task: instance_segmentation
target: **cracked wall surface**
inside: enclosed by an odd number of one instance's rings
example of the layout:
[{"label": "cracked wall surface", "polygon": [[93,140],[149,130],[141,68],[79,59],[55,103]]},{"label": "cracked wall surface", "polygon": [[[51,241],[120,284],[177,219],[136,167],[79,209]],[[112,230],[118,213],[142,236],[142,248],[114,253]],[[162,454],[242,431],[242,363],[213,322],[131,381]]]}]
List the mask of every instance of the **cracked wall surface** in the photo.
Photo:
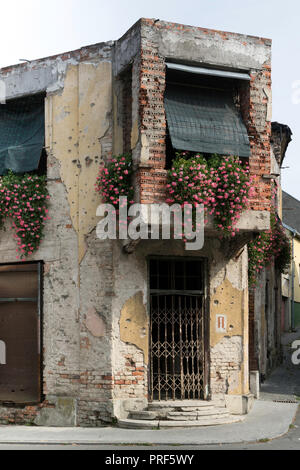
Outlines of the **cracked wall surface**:
[{"label": "cracked wall surface", "polygon": [[[40,425],[98,425],[112,418],[112,412],[110,408],[112,371],[110,355],[111,345],[111,330],[110,301],[112,293],[110,244],[99,244],[95,232],[97,222],[96,209],[101,201],[94,188],[101,160],[111,154],[112,146],[111,121],[112,103],[112,81],[111,44],[104,44],[67,54],[58,58],[52,58],[0,71],[0,76],[5,79],[10,98],[45,91],[46,147],[48,158],[48,189],[51,197],[49,207],[50,220],[46,223],[44,239],[39,250],[27,261],[44,261],[43,330],[43,392],[45,399],[37,406],[13,410],[0,407],[0,422],[6,423],[14,413],[16,423],[34,422]],[[15,242],[11,236],[9,220],[7,230],[0,233],[0,263],[17,263]]]}]

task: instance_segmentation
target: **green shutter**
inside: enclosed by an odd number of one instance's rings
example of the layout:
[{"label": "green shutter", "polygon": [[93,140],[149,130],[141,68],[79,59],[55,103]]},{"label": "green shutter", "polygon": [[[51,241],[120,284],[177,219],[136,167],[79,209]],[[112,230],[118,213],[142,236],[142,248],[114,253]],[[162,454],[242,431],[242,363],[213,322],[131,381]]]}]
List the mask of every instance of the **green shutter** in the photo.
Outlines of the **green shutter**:
[{"label": "green shutter", "polygon": [[234,103],[231,90],[219,90],[189,86],[174,85],[170,83],[167,87],[165,98],[165,106],[169,131],[173,147],[179,150],[183,150],[224,155],[233,155],[243,157],[250,157],[250,147],[249,140],[246,128],[241,116]]},{"label": "green shutter", "polygon": [[33,171],[38,168],[41,155],[45,140],[45,129],[44,106],[43,98],[39,96],[22,99],[14,100],[0,106],[0,175],[4,174],[10,169],[16,173],[23,173]]}]

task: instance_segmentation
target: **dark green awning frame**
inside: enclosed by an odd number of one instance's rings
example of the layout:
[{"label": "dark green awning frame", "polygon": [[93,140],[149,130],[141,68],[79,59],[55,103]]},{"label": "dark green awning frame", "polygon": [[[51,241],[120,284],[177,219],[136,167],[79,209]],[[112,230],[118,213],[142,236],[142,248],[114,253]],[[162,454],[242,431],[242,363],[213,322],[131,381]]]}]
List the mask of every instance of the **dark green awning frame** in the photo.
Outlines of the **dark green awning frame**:
[{"label": "dark green awning frame", "polygon": [[10,101],[0,106],[0,175],[5,174],[9,169],[16,173],[22,173],[34,171],[38,169],[43,147],[44,147],[45,135],[44,98],[40,95]]},{"label": "dark green awning frame", "polygon": [[218,89],[202,88],[195,86],[187,86],[168,83],[165,96],[165,106],[169,131],[174,149],[224,155],[233,155],[241,157],[250,157],[250,145],[246,127],[238,110],[234,104],[232,90],[224,90]]}]

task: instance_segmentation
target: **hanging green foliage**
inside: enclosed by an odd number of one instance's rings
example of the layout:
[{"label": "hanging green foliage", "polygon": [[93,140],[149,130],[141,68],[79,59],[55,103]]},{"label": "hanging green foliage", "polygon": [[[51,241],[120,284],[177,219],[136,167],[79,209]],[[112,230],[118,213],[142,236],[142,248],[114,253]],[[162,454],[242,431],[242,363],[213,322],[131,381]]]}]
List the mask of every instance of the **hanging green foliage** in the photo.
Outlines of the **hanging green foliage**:
[{"label": "hanging green foliage", "polygon": [[0,227],[3,228],[5,220],[8,216],[13,221],[12,228],[15,232],[14,236],[17,242],[18,248],[17,247],[18,258],[25,258],[33,254],[39,247],[44,235],[44,227],[46,222],[49,218],[48,213],[48,201],[50,197],[48,193],[47,186],[46,176],[30,175],[31,174],[17,175],[10,171],[5,176],[0,177]]}]

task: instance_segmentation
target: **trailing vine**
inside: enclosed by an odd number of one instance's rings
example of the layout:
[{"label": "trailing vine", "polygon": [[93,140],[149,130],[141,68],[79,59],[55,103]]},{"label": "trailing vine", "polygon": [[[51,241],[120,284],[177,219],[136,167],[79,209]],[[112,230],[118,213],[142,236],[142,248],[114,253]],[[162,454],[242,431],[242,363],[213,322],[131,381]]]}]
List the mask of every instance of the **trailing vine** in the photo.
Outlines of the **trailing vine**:
[{"label": "trailing vine", "polygon": [[223,237],[235,236],[238,231],[236,225],[241,215],[242,211],[248,207],[249,198],[252,190],[251,185],[252,181],[249,172],[249,168],[246,164],[245,167],[237,157],[220,157],[217,155],[207,160],[198,154],[191,155],[191,152],[182,152],[177,154],[176,159],[174,160],[172,169],[168,173],[168,186],[167,184],[168,197],[167,202],[170,204],[177,203],[183,206],[188,203],[196,207],[200,204],[204,205],[206,215],[210,215],[214,216],[214,224]]},{"label": "trailing vine", "polygon": [[[205,159],[202,155],[189,152],[178,152],[173,162],[173,166],[168,172],[167,197],[167,204],[178,204],[182,207],[190,203],[194,208],[204,205],[206,216],[210,215],[214,217],[214,225],[223,237],[234,237],[238,231],[236,225],[243,211],[248,208],[249,202],[253,188],[248,164],[243,164],[236,156],[222,157],[215,155],[209,159]],[[264,267],[274,259],[278,269],[283,272],[289,264],[291,259],[291,252],[290,243],[279,220],[276,216],[274,208],[271,217],[271,229],[260,234],[248,245],[249,255],[249,285],[254,285],[258,274]],[[132,185],[133,168],[131,154],[125,154],[115,157],[100,169],[95,188],[102,196],[105,203],[109,203],[118,208],[121,195],[126,196],[130,204],[134,203],[134,189]],[[271,199],[275,200],[276,189]]]},{"label": "trailing vine", "polygon": [[264,267],[268,265],[274,260],[276,267],[282,274],[291,263],[291,245],[280,220],[276,216],[274,212],[271,213],[271,229],[256,236],[256,238],[248,244],[249,262],[249,282],[250,286],[256,286],[257,276]]},{"label": "trailing vine", "polygon": [[46,176],[30,175],[31,174],[17,175],[10,171],[0,178],[0,228],[4,228],[5,218],[9,217],[13,220],[12,228],[15,232],[14,236],[16,239],[18,247],[16,251],[19,255],[16,259],[23,259],[33,254],[39,247],[44,235],[44,230],[45,222],[49,219],[48,212],[48,201],[50,198],[47,188]]},{"label": "trailing vine", "polygon": [[133,171],[132,159],[131,154],[123,154],[115,157],[100,169],[95,188],[97,192],[101,193],[102,196],[105,203],[109,203],[117,207],[121,196],[127,197],[129,202],[133,204],[134,193],[134,189],[131,183]]}]

